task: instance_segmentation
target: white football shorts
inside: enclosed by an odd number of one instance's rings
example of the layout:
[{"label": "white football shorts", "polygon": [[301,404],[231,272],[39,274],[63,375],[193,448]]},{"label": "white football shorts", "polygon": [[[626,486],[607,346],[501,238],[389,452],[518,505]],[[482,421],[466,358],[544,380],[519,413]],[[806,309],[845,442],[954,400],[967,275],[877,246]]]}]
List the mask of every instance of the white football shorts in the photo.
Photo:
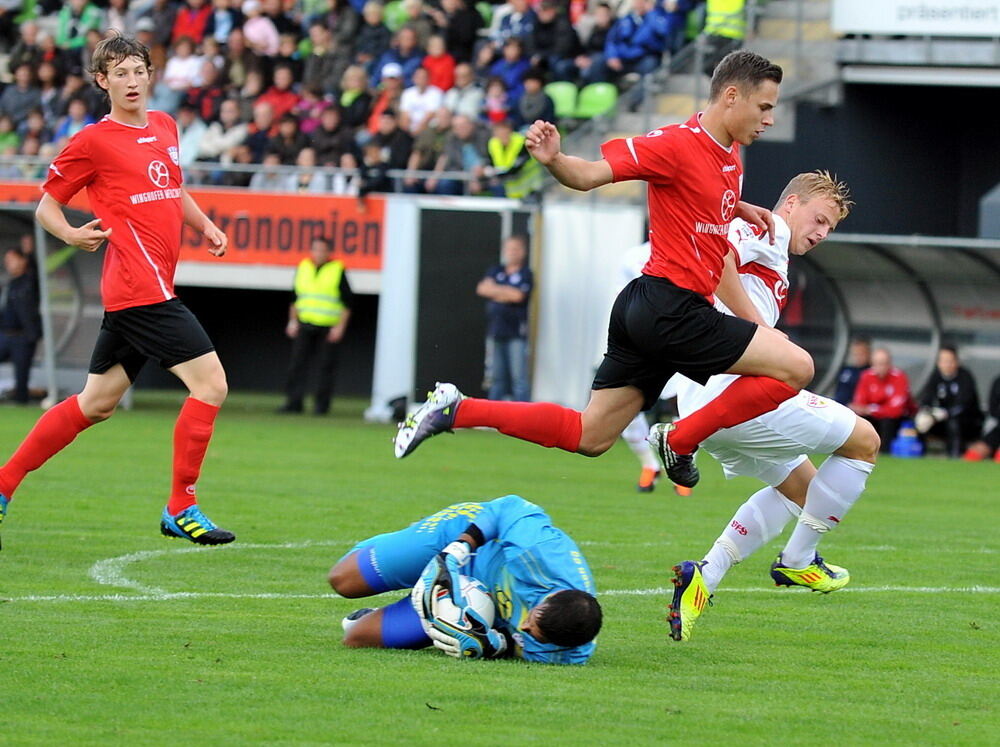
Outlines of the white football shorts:
[{"label": "white football shorts", "polygon": [[775,410],[736,426],[720,430],[701,445],[722,465],[727,479],[739,476],[754,477],[772,486],[780,485],[795,468],[805,460],[809,454],[831,454],[841,447],[849,438],[855,426],[856,416],[850,409],[834,401],[803,390],[796,396],[784,402]]}]

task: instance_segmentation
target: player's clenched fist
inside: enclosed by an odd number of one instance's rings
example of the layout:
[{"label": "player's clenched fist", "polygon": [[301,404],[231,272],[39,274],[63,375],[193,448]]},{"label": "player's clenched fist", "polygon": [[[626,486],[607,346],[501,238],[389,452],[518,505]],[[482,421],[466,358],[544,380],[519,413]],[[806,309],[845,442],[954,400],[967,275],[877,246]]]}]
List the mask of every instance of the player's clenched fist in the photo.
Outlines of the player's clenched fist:
[{"label": "player's clenched fist", "polygon": [[228,243],[228,238],[225,233],[212,223],[208,223],[202,234],[207,238],[209,245],[209,251],[213,256],[220,257],[224,255],[227,249]]},{"label": "player's clenched fist", "polygon": [[100,219],[95,219],[85,224],[72,230],[66,238],[68,244],[89,252],[93,252],[100,248],[104,241],[108,239],[112,233],[112,229],[101,230],[101,223]]},{"label": "player's clenched fist", "polygon": [[561,137],[557,127],[552,123],[536,120],[529,128],[525,136],[527,149],[536,160],[546,166],[559,154],[561,146]]}]

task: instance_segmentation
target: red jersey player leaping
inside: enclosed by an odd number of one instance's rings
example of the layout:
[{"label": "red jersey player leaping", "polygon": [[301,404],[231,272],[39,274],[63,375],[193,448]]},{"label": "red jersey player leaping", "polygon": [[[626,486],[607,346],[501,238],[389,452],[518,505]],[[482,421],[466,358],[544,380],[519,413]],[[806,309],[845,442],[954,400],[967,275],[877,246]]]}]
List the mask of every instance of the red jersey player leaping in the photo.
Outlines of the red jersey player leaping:
[{"label": "red jersey player leaping", "polygon": [[[553,124],[537,121],[529,129],[526,143],[533,156],[565,186],[586,191],[612,182],[635,179],[648,181],[651,256],[640,277],[628,284],[617,297],[610,319],[607,351],[595,377],[591,399],[583,413],[551,403],[495,402],[463,397],[452,384],[441,384],[400,427],[395,440],[396,457],[404,457],[428,436],[450,429],[486,426],[525,440],[594,457],[609,449],[635,415],[653,404],[669,378],[677,371],[700,383],[723,371],[744,376],[714,401],[670,426],[656,424],[650,436],[673,483],[693,488],[699,477],[692,455],[700,442],[721,428],[732,426],[772,410],[810,382],[814,369],[809,354],[766,325],[741,286],[728,235],[731,220],[738,216],[774,234],[770,211],[740,201],[743,169],[738,149],[755,141],[772,123],[782,77],[782,68],[749,51],[736,51],[724,58],[714,71],[707,108],[683,124],[652,131],[644,136],[613,140],[602,145],[602,160],[589,161],[561,153],[559,132]],[[714,293],[738,316],[726,316],[711,306]]]},{"label": "red jersey player leaping", "polygon": [[[0,522],[4,517],[11,498],[28,472],[36,469],[73,441],[79,432],[110,417],[148,357],[155,360],[182,380],[191,394],[182,407],[175,428],[172,490],[161,517],[161,533],[205,545],[231,543],[236,535],[216,526],[198,509],[195,488],[217,413],[228,393],[225,373],[212,343],[197,319],[174,294],[173,283],[183,224],[205,235],[211,255],[224,255],[228,237],[209,220],[183,188],[176,122],[166,113],[147,110],[151,65],[148,48],[132,39],[117,34],[100,42],[93,51],[92,68],[96,84],[109,95],[111,114],[75,135],[52,163],[35,216],[44,228],[64,243],[94,252],[107,240],[101,287],[105,313],[83,391],[47,410],[0,472]],[[61,207],[85,187],[96,219],[77,228],[69,224]]]}]

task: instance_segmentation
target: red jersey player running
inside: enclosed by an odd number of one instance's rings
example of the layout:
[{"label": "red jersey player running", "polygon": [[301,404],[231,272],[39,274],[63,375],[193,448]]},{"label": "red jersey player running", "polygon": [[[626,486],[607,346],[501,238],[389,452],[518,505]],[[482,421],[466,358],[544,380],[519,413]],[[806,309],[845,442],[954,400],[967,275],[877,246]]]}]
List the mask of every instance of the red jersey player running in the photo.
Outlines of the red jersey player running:
[{"label": "red jersey player running", "polygon": [[[10,501],[24,477],[73,441],[79,432],[110,417],[148,357],[178,376],[190,391],[175,425],[172,491],[161,518],[161,533],[206,545],[232,542],[236,535],[214,525],[197,507],[195,486],[213,429],[214,419],[228,392],[224,370],[211,342],[199,322],[174,294],[173,281],[184,223],[206,236],[211,255],[222,256],[227,248],[227,236],[211,222],[182,187],[177,124],[165,113],[146,110],[151,68],[149,50],[134,40],[117,34],[100,42],[93,52],[92,69],[96,84],[110,96],[111,114],[77,134],[52,163],[35,216],[44,228],[63,242],[87,251],[95,251],[107,240],[101,288],[105,313],[83,391],[47,410],[0,472],[0,522],[4,518]],[[77,228],[69,224],[61,207],[85,187],[96,219]]]},{"label": "red jersey player running", "polygon": [[[528,149],[563,185],[585,191],[613,182],[636,179],[648,182],[652,254],[640,277],[628,284],[618,296],[611,313],[607,351],[595,377],[591,399],[583,413],[550,403],[495,402],[463,397],[452,384],[441,384],[401,426],[395,440],[396,457],[404,457],[429,436],[454,428],[489,426],[514,437],[594,457],[609,449],[632,419],[655,402],[666,381],[677,371],[703,384],[711,375],[726,372],[744,375],[715,401],[669,426],[654,426],[655,445],[673,483],[693,488],[699,477],[692,455],[700,442],[721,428],[732,426],[772,410],[809,383],[814,372],[811,357],[780,333],[768,328],[743,290],[727,235],[732,218],[740,217],[773,233],[770,211],[739,201],[743,173],[739,148],[755,141],[772,123],[782,75],[781,68],[748,50],[728,54],[714,70],[707,109],[683,124],[652,131],[644,136],[613,140],[602,146],[602,160],[589,161],[561,153],[559,132],[554,125],[536,120],[526,135]],[[711,306],[714,293],[738,316],[726,316]]]}]

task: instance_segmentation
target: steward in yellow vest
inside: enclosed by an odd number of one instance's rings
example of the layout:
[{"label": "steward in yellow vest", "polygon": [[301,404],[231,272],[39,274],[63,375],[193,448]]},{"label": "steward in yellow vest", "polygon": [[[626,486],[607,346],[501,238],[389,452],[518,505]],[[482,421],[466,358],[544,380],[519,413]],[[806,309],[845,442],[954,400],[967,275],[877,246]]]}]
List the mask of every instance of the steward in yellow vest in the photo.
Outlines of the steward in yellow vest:
[{"label": "steward in yellow vest", "polygon": [[709,35],[723,37],[734,40],[744,40],[746,31],[746,0],[707,0],[705,12],[705,19],[704,32]]},{"label": "steward in yellow vest", "polygon": [[313,358],[318,356],[314,410],[315,414],[325,414],[329,410],[339,345],[344,336],[351,313],[350,308],[353,297],[341,260],[331,260],[331,246],[325,238],[319,237],[313,239],[310,249],[310,257],[302,260],[297,269],[295,279],[295,300],[290,309],[286,335],[294,341],[286,386],[286,401],[279,412],[302,413],[308,371]]},{"label": "steward in yellow vest", "polygon": [[529,154],[525,145],[525,136],[515,131],[507,119],[493,125],[493,136],[488,140],[487,149],[498,187],[502,186],[503,195],[512,198],[523,198],[540,189],[542,181],[539,165]]}]

